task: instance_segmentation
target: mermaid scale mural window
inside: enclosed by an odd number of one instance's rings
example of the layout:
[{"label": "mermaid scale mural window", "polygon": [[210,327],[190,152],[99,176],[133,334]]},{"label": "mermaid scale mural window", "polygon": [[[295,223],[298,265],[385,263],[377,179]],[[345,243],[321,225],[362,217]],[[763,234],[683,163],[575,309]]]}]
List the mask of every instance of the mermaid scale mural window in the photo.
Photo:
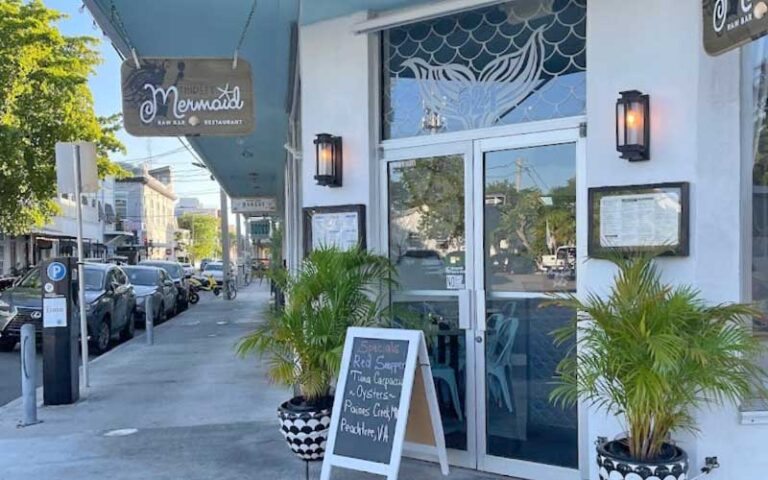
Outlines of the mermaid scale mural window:
[{"label": "mermaid scale mural window", "polygon": [[481,128],[580,115],[586,112],[586,0],[515,0],[476,10],[390,29],[383,33],[383,91],[384,139]]}]

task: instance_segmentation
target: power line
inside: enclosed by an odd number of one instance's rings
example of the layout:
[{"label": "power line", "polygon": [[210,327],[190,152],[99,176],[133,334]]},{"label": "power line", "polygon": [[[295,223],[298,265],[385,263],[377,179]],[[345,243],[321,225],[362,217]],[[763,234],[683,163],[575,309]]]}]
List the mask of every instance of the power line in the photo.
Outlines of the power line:
[{"label": "power line", "polygon": [[157,158],[160,158],[182,152],[186,149],[182,147],[145,157],[139,157],[127,159],[117,160],[118,162],[131,163],[142,163],[145,161],[153,160]]}]

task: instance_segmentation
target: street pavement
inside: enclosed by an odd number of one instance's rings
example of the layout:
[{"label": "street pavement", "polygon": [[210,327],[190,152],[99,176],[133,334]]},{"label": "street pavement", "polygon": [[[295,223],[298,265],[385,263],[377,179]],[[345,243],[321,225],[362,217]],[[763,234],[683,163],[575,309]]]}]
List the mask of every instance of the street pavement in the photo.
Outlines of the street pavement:
[{"label": "street pavement", "polygon": [[[143,334],[91,362],[91,387],[84,399],[74,405],[40,408],[39,417],[44,423],[24,428],[16,427],[21,415],[21,401],[15,400],[0,409],[0,480],[96,480],[177,480],[304,479],[304,464],[292,455],[279,432],[275,408],[290,396],[290,392],[269,384],[265,378],[262,362],[256,358],[240,359],[233,353],[236,342],[260,321],[269,299],[268,289],[253,285],[241,291],[237,299],[231,302],[205,295],[198,305],[156,328],[154,346],[147,346]],[[431,464],[406,460],[402,465],[400,479],[440,479],[439,468]],[[472,480],[499,478],[452,468],[451,479]],[[336,469],[333,479],[377,479],[381,477]],[[320,464],[311,464],[310,478],[318,478]]]},{"label": "street pavement", "polygon": [[[18,398],[21,394],[21,376],[20,353],[18,346],[14,352],[0,352],[0,406],[4,405],[12,400]],[[37,373],[38,385],[42,384],[42,352],[38,349],[37,364]]]}]

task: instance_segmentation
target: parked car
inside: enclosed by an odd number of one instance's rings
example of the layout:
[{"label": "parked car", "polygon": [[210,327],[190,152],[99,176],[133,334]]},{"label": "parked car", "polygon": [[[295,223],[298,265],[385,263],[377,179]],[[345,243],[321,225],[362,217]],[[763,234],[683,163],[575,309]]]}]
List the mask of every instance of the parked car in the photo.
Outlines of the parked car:
[{"label": "parked car", "polygon": [[208,263],[213,262],[214,260],[206,258],[207,259],[203,259],[200,264],[200,270],[201,272],[204,271]]},{"label": "parked car", "polygon": [[181,264],[187,278],[191,277],[195,274],[195,270],[194,266],[190,263],[186,262],[182,262]]},{"label": "parked car", "polygon": [[212,277],[219,285],[223,284],[223,262],[214,262],[212,261],[207,263],[203,269],[202,274],[203,277]]},{"label": "parked car", "polygon": [[[124,272],[116,265],[86,263],[84,276],[86,309],[89,343],[93,352],[99,354],[108,350],[113,338],[118,337],[122,340],[133,338],[135,325],[133,317],[136,301],[134,289]],[[12,351],[19,340],[21,326],[27,323],[35,323],[38,339],[42,339],[42,288],[39,268],[30,271],[13,287],[0,294],[0,351]],[[72,308],[70,322],[77,323],[79,316],[79,308]]]},{"label": "parked car", "polygon": [[189,306],[189,286],[188,277],[180,263],[171,261],[145,260],[138,264],[142,266],[148,266],[162,268],[172,279],[177,289],[177,311],[185,311]]},{"label": "parked car", "polygon": [[[223,285],[223,262],[209,262],[206,266],[202,273],[204,277],[212,276],[218,285]],[[230,271],[229,274],[231,279],[234,276],[236,271],[236,266],[234,262],[230,262]]]},{"label": "parked car", "polygon": [[178,291],[172,278],[162,268],[143,266],[128,266],[122,267],[134,288],[136,295],[135,321],[140,324],[145,323],[147,298],[151,297],[153,319],[159,323],[174,315],[177,308]]}]

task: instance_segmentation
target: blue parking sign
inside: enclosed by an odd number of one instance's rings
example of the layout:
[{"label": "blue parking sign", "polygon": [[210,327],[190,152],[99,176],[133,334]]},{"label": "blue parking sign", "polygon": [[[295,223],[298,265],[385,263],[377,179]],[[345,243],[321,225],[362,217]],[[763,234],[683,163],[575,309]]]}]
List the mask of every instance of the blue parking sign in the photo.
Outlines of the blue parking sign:
[{"label": "blue parking sign", "polygon": [[59,262],[53,262],[48,265],[47,270],[47,275],[50,280],[58,282],[64,279],[67,273],[67,269],[65,265]]}]

